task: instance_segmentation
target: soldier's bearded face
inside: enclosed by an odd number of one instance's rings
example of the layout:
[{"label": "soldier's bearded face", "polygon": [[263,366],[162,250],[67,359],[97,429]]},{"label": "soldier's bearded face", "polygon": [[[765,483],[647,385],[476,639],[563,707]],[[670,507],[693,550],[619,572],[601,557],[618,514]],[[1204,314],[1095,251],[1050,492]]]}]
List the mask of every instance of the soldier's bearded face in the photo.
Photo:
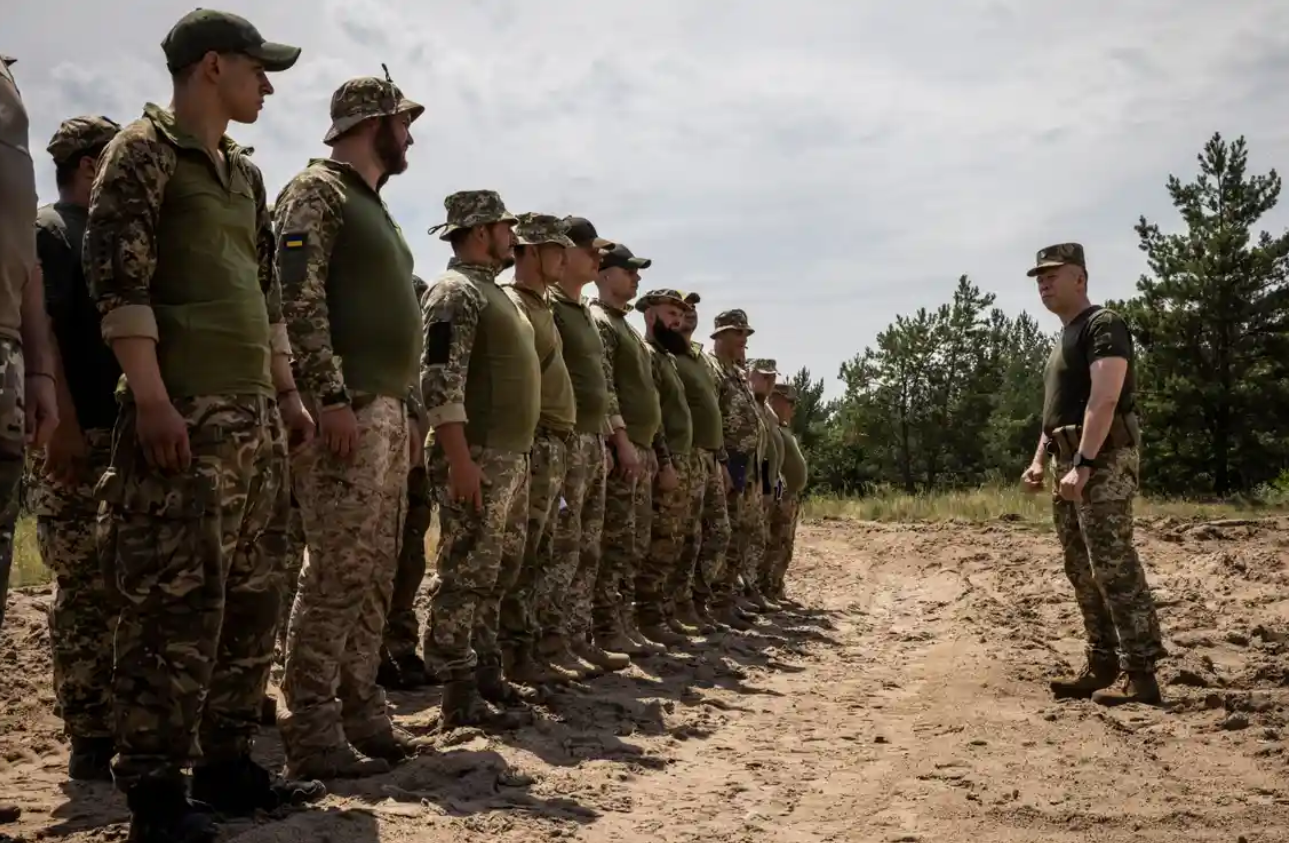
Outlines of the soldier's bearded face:
[{"label": "soldier's bearded face", "polygon": [[274,90],[261,63],[244,55],[236,54],[224,54],[216,57],[213,78],[219,99],[232,121],[247,124],[256,122],[261,111],[266,97],[272,94]]},{"label": "soldier's bearded face", "polygon": [[488,253],[491,260],[494,264],[499,266],[508,259],[513,259],[514,255],[513,249],[514,243],[512,224],[507,222],[493,223],[485,228],[489,240]]},{"label": "soldier's bearded face", "polygon": [[409,117],[405,114],[381,119],[374,137],[375,152],[386,173],[391,175],[403,173],[408,167],[406,151],[413,142],[410,132]]}]

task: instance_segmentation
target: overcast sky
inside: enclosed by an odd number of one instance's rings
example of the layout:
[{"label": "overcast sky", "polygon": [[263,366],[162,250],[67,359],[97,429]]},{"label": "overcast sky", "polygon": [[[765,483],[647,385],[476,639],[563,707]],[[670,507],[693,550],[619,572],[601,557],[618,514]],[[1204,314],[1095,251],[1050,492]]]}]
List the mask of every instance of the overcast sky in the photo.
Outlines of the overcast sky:
[{"label": "overcast sky", "polygon": [[[1145,266],[1132,226],[1142,212],[1171,230],[1179,225],[1164,188],[1169,173],[1192,177],[1196,155],[1213,131],[1248,137],[1255,173],[1289,163],[1289,3],[1266,0],[1093,0],[1077,4],[1052,0],[793,0],[544,0],[540,2],[409,0],[225,0],[220,7],[246,15],[266,37],[304,48],[296,68],[272,78],[277,89],[256,125],[231,127],[233,137],[254,147],[271,195],[312,156],[324,155],[330,94],[346,77],[380,74],[383,61],[407,95],[428,107],[414,128],[409,170],[384,190],[428,281],[441,270],[450,252],[425,230],[443,219],[442,197],[457,189],[496,188],[512,210],[582,215],[654,263],[641,285],[700,291],[703,335],[718,311],[742,306],[756,329],[751,353],[777,358],[783,372],[806,365],[835,391],[838,364],[863,349],[897,314],[940,304],[965,272],[1012,314],[1027,308],[1055,329],[1024,273],[1042,245],[1075,238],[1087,246],[1094,298],[1129,295]],[[41,200],[55,198],[53,168],[42,148],[62,118],[103,113],[123,123],[138,117],[145,101],[168,104],[169,89],[159,42],[194,0],[5,0],[0,50],[20,59],[14,69],[31,115]],[[1279,209],[1265,224],[1279,231],[1289,220]]]}]

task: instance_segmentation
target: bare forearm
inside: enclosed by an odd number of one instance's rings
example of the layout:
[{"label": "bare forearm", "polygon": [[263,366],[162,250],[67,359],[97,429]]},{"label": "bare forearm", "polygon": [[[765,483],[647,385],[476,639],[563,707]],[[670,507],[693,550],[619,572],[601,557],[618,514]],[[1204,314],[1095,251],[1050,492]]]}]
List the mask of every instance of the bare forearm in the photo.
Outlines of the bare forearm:
[{"label": "bare forearm", "polygon": [[25,369],[29,374],[40,373],[52,375],[54,366],[51,335],[48,317],[45,306],[43,275],[38,265],[25,287],[21,307],[21,331]]},{"label": "bare forearm", "polygon": [[1042,432],[1033,459],[1034,464],[1044,462],[1047,451],[1049,440],[1047,433]]},{"label": "bare forearm", "polygon": [[460,423],[445,423],[435,427],[435,439],[441,446],[450,465],[462,464],[470,460],[469,446],[465,436],[464,425]]},{"label": "bare forearm", "polygon": [[162,379],[156,354],[156,344],[153,340],[143,337],[121,337],[112,342],[111,347],[125,375],[135,402],[139,404],[156,404],[169,402],[168,392]]},{"label": "bare forearm", "polygon": [[275,389],[279,394],[291,392],[297,389],[293,375],[290,355],[274,353],[271,358],[271,373]]},{"label": "bare forearm", "polygon": [[1113,400],[1105,400],[1089,404],[1085,413],[1079,452],[1091,460],[1096,457],[1103,445],[1112,425],[1117,402]]}]

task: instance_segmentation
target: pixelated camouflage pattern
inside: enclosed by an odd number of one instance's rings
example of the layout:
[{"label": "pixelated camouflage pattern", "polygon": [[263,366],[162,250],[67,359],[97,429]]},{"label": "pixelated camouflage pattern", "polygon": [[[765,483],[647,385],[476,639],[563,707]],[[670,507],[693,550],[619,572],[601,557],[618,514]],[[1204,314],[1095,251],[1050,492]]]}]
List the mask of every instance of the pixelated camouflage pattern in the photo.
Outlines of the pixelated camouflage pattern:
[{"label": "pixelated camouflage pattern", "polygon": [[801,509],[800,499],[795,495],[785,494],[780,500],[774,503],[769,513],[769,535],[766,546],[766,551],[768,576],[762,586],[763,592],[772,597],[784,594],[786,575],[792,561],[795,549],[795,541]]},{"label": "pixelated camouflage pattern", "polygon": [[790,402],[795,403],[798,399],[798,393],[795,386],[789,383],[776,382],[772,392],[783,397]]},{"label": "pixelated camouflage pattern", "polygon": [[[528,518],[519,573],[501,599],[500,636],[505,644],[524,645],[537,642],[542,632],[538,611],[538,595],[550,592],[544,581],[553,568],[553,535],[561,490],[567,475],[569,442],[575,442],[572,435],[539,430],[530,453],[530,477],[528,487]],[[503,565],[503,571],[512,564],[508,562]]]},{"label": "pixelated camouflage pattern", "polygon": [[67,735],[81,738],[112,737],[112,651],[117,613],[115,594],[108,586],[106,574],[110,569],[110,549],[99,546],[95,487],[111,462],[112,430],[84,430],[86,454],[78,484],[67,486],[47,478],[45,453],[32,451],[28,458],[27,508],[36,518],[37,545],[43,564],[54,574],[54,593],[49,612],[54,695]]},{"label": "pixelated camouflage pattern", "polygon": [[[496,590],[507,545],[514,547],[516,531],[521,543],[526,530],[528,462],[526,454],[472,447],[469,453],[482,472],[482,509],[476,509],[474,503],[451,499],[447,460],[437,443],[429,455],[429,475],[439,512],[440,534],[436,564],[439,586],[432,596],[422,646],[427,668],[444,681],[468,678],[480,663],[475,644],[476,631],[492,618],[494,624],[501,599]],[[496,647],[494,626],[492,647]]]},{"label": "pixelated camouflage pattern", "polygon": [[501,222],[518,222],[518,218],[507,210],[499,194],[492,190],[469,190],[452,193],[443,200],[446,213],[446,222],[435,226],[428,230],[430,234],[439,233],[439,239],[446,241],[455,230]]},{"label": "pixelated camouflage pattern", "polygon": [[703,465],[684,454],[674,458],[672,464],[678,480],[675,489],[665,492],[654,485],[649,545],[641,560],[635,579],[636,614],[640,625],[658,625],[671,616],[680,580],[689,581],[689,573],[683,573],[682,557],[685,551],[687,534],[692,530],[701,512],[701,502],[706,480]]},{"label": "pixelated camouflage pattern", "polygon": [[[305,559],[307,544],[303,529],[303,522],[297,497],[292,493],[286,517],[283,574],[280,580],[282,600],[276,636],[275,653],[275,666],[280,669],[284,665],[286,654],[287,632],[290,614],[298,588],[299,576]],[[280,674],[278,680],[280,685]]]},{"label": "pixelated camouflage pattern", "polygon": [[53,135],[46,149],[57,166],[69,160],[75,155],[107,144],[121,129],[120,125],[104,116],[87,115],[73,118],[63,121]]},{"label": "pixelated camouflage pattern", "polygon": [[759,454],[763,441],[763,423],[758,401],[753,393],[747,377],[742,368],[734,362],[723,362],[710,353],[708,358],[712,366],[718,389],[718,400],[722,417],[725,450],[753,456]]},{"label": "pixelated camouflage pattern", "polygon": [[604,437],[597,433],[576,433],[567,450],[566,471],[554,517],[550,568],[537,584],[537,621],[545,635],[584,635],[590,630],[594,588],[601,564],[606,482],[606,447]]},{"label": "pixelated camouflage pattern", "polygon": [[279,729],[288,758],[295,763],[344,746],[343,739],[358,742],[389,735],[392,729],[384,692],[375,681],[406,511],[408,473],[408,416],[402,401],[381,395],[354,409],[358,422],[358,447],[348,460],[340,459],[318,438],[292,457],[292,475],[309,549],[290,616],[282,693],[286,711],[279,711]]},{"label": "pixelated camouflage pattern", "polygon": [[113,566],[121,608],[115,636],[114,694],[115,732],[118,754],[112,765],[117,787],[127,790],[140,776],[177,774],[198,746],[205,762],[229,761],[248,753],[258,724],[272,658],[279,611],[285,537],[274,525],[285,526],[289,504],[286,431],[274,401],[266,397],[210,396],[174,400],[174,405],[188,425],[192,464],[187,472],[165,475],[150,467],[137,443],[135,405],[124,404],[114,436],[117,443],[111,464],[96,489],[115,531]]},{"label": "pixelated camouflage pattern", "polygon": [[757,575],[761,567],[765,544],[765,508],[758,484],[749,484],[741,494],[731,492],[727,498],[731,535],[723,571],[717,587],[713,589],[715,606],[728,606],[734,601],[740,578],[745,586],[757,583]]},{"label": "pixelated camouflage pattern", "polygon": [[[481,315],[488,302],[477,285],[495,283],[496,269],[464,263],[454,259],[449,261],[448,269],[435,280],[422,300],[422,317],[426,332],[421,375],[421,390],[429,423],[433,428],[447,421],[461,422],[465,419],[466,386],[470,356]],[[445,363],[430,362],[429,355],[434,348],[429,334],[440,323],[451,327],[451,342]]]},{"label": "pixelated camouflage pattern", "polygon": [[[648,291],[637,299],[635,306],[636,311],[643,312],[654,306],[664,304],[671,304],[685,311],[692,311],[695,302],[691,302],[687,296],[679,290],[665,288]],[[697,294],[690,294],[691,298]]]},{"label": "pixelated camouflage pattern", "polygon": [[749,335],[756,333],[750,326],[746,312],[741,309],[734,309],[722,312],[715,317],[714,324],[713,339],[717,334],[727,331],[741,331]]},{"label": "pixelated camouflage pattern", "polygon": [[594,589],[592,614],[595,634],[599,636],[611,636],[619,630],[619,623],[623,613],[631,611],[635,600],[635,579],[642,561],[650,546],[653,509],[653,486],[658,468],[657,459],[652,449],[635,446],[641,469],[636,477],[628,479],[615,470],[607,476],[602,536],[602,555]]},{"label": "pixelated camouflage pattern", "polygon": [[516,242],[521,245],[553,244],[570,248],[576,244],[567,236],[567,225],[563,220],[552,215],[532,212],[527,212],[518,215],[518,223],[514,229]]},{"label": "pixelated camouflage pattern", "polygon": [[343,82],[333,94],[330,103],[330,115],[332,123],[323,139],[324,143],[331,144],[343,134],[367,119],[408,113],[413,122],[423,114],[424,106],[405,97],[400,89],[390,81],[374,77],[359,77]]},{"label": "pixelated camouflage pattern", "polygon": [[[1103,451],[1099,458],[1105,465],[1092,470],[1080,502],[1065,501],[1053,490],[1054,523],[1064,556],[1066,573],[1072,585],[1084,622],[1089,660],[1113,660],[1117,657],[1122,670],[1153,672],[1157,661],[1165,656],[1155,604],[1142,563],[1134,546],[1132,504],[1139,485],[1139,453],[1135,447]],[[1055,482],[1071,470],[1069,462],[1053,459]]]},{"label": "pixelated camouflage pattern", "polygon": [[755,358],[747,361],[747,370],[758,374],[771,375],[779,375],[777,368],[777,360],[766,358]]},{"label": "pixelated camouflage pattern", "polygon": [[431,523],[433,510],[432,494],[424,465],[413,465],[408,476],[407,509],[389,612],[384,633],[384,647],[390,657],[397,658],[415,655],[420,641],[420,624],[415,608],[416,597],[426,572],[427,565],[425,537]]},{"label": "pixelated camouflage pattern", "polygon": [[20,508],[20,492],[24,470],[25,438],[25,370],[21,346],[17,340],[0,336],[0,624],[2,624],[12,563],[14,536]]},{"label": "pixelated camouflage pattern", "polygon": [[1078,243],[1071,242],[1052,245],[1039,250],[1036,256],[1036,265],[1027,272],[1028,276],[1032,277],[1037,275],[1045,269],[1070,264],[1086,269],[1086,260],[1083,246]]},{"label": "pixelated camouflage pattern", "polygon": [[724,481],[724,469],[710,451],[694,450],[690,456],[694,474],[693,486],[698,499],[695,505],[694,515],[685,533],[685,545],[672,589],[673,599],[682,602],[695,596],[707,601],[715,593],[724,575],[731,534],[729,510]]}]

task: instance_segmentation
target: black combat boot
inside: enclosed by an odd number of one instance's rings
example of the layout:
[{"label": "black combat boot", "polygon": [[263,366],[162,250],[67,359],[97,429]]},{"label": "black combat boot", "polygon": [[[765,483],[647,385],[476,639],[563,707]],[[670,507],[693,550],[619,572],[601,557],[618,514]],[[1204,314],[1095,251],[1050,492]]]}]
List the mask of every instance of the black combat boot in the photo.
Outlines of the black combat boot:
[{"label": "black combat boot", "polygon": [[104,737],[86,738],[72,737],[71,742],[71,750],[69,759],[68,772],[70,778],[79,781],[112,781],[110,765],[110,761],[115,753],[114,739]]},{"label": "black combat boot", "polygon": [[145,778],[132,785],[127,794],[127,804],[132,816],[127,839],[128,843],[213,843],[218,832],[211,814],[188,799],[182,776],[165,775]]},{"label": "black combat boot", "polygon": [[1071,679],[1062,678],[1051,682],[1050,687],[1055,699],[1090,699],[1095,692],[1112,686],[1119,675],[1118,662],[1113,658],[1103,658],[1101,659],[1090,659],[1079,674]]},{"label": "black combat boot", "polygon": [[246,755],[234,760],[198,765],[193,768],[192,783],[193,798],[209,805],[220,813],[230,816],[253,816],[257,810],[272,811],[282,806],[302,804],[320,799],[328,793],[324,784],[315,780],[292,781],[274,776]]}]

